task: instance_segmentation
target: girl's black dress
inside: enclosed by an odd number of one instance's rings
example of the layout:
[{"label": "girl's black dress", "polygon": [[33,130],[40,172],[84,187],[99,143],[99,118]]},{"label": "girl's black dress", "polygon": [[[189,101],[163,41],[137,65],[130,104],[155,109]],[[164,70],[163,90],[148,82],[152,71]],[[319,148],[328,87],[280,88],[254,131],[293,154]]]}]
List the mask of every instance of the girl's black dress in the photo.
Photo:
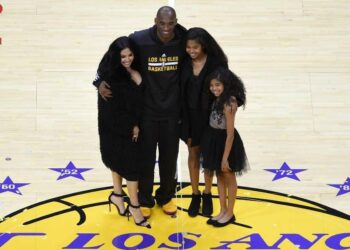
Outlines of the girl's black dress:
[{"label": "girl's black dress", "polygon": [[198,146],[200,145],[200,140],[204,129],[208,123],[210,111],[207,107],[203,106],[203,103],[209,101],[203,99],[203,96],[207,96],[208,86],[205,86],[205,78],[218,67],[223,67],[227,68],[227,64],[219,61],[214,57],[208,55],[205,63],[201,71],[198,76],[193,74],[192,60],[188,55],[184,60],[182,67],[181,76],[182,107],[181,121],[182,119],[180,135],[185,144],[190,137],[192,140],[191,147]]},{"label": "girl's black dress", "polygon": [[106,166],[127,180],[134,181],[139,179],[140,153],[140,140],[142,140],[141,131],[137,142],[132,142],[132,131],[134,126],[139,125],[142,107],[142,85],[138,86],[135,82],[130,79],[129,75],[119,76],[115,74],[105,80],[111,87],[113,97],[105,101],[98,93],[98,125],[100,141],[100,148],[102,160]]},{"label": "girl's black dress", "polygon": [[[213,108],[210,114],[209,122],[209,126],[204,130],[201,142],[201,148],[203,159],[203,168],[208,170],[217,172],[221,172],[221,163],[225,147],[226,137],[226,122],[225,117],[223,113],[218,112]],[[228,159],[230,169],[238,175],[240,175],[244,172],[248,170],[249,165],[242,140],[237,130],[234,128],[234,138],[233,143]],[[213,107],[214,107],[215,103],[214,101]]]}]

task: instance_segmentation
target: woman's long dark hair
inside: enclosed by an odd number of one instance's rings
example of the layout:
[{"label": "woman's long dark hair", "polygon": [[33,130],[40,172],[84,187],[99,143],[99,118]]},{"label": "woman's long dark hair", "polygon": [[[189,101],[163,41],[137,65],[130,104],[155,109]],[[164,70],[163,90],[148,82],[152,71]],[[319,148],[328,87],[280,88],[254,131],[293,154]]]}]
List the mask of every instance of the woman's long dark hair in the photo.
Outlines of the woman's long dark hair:
[{"label": "woman's long dark hair", "polygon": [[[134,51],[131,45],[129,38],[125,36],[122,36],[113,41],[110,45],[108,50],[103,57],[99,65],[98,70],[98,74],[103,77],[107,79],[116,74],[117,76],[122,77],[127,75],[126,69],[121,65],[121,61],[120,52],[124,49],[129,48],[132,52]],[[132,68],[134,63],[134,61],[131,66]]]},{"label": "woman's long dark hair", "polygon": [[216,60],[222,65],[227,65],[228,61],[227,57],[224,52],[220,46],[216,41],[205,29],[197,27],[193,27],[188,30],[186,37],[186,41],[191,40],[193,40],[199,43],[202,47],[204,53],[211,57],[215,57]]},{"label": "woman's long dark hair", "polygon": [[207,103],[203,103],[203,107],[206,109],[210,109],[213,99],[214,101],[214,95],[210,92],[209,88],[211,80],[215,79],[222,83],[223,83],[224,87],[223,92],[217,100],[217,102],[213,108],[218,112],[222,113],[225,104],[229,104],[231,101],[231,97],[234,96],[237,101],[237,105],[245,107],[246,101],[246,92],[245,87],[241,79],[228,69],[221,67],[211,73],[206,79],[206,83],[205,85],[207,98],[205,98]]}]

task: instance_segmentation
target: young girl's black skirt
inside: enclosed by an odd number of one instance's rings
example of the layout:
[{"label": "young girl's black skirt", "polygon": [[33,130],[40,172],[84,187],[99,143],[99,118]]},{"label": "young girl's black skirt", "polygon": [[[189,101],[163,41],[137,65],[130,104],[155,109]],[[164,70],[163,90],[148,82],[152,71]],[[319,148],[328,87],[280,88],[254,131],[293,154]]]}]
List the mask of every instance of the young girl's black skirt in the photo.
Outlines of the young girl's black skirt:
[{"label": "young girl's black skirt", "polygon": [[[203,160],[203,168],[210,171],[221,172],[221,164],[224,151],[225,147],[226,137],[226,129],[218,129],[208,126],[204,131],[201,141],[201,146],[200,144]],[[247,170],[248,170],[249,166],[243,142],[237,130],[234,128],[234,139],[228,159],[230,169],[238,175],[240,175]]]}]

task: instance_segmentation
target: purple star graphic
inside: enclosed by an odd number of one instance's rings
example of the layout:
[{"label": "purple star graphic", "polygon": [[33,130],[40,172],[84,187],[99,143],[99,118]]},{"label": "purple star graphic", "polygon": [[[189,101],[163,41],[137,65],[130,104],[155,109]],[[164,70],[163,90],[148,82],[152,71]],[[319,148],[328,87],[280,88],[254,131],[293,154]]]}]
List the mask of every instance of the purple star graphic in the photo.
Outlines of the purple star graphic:
[{"label": "purple star graphic", "polygon": [[328,184],[328,185],[339,189],[339,190],[336,196],[339,196],[347,193],[350,192],[350,177],[347,177],[346,181],[342,184]]},{"label": "purple star graphic", "polygon": [[81,174],[83,172],[91,170],[93,168],[76,168],[74,164],[70,161],[68,165],[64,168],[49,168],[52,170],[60,173],[59,177],[56,179],[58,180],[70,177],[74,177],[85,181],[85,180]]},{"label": "purple star graphic", "polygon": [[276,174],[272,181],[273,181],[287,177],[285,178],[288,178],[293,179],[299,181],[300,181],[296,174],[300,172],[307,170],[305,169],[291,169],[286,162],[284,162],[280,169],[263,169],[265,170]]},{"label": "purple star graphic", "polygon": [[12,192],[19,195],[23,195],[22,194],[19,189],[20,187],[25,186],[31,183],[14,183],[10,177],[8,176],[7,176],[4,181],[5,182],[0,183],[0,193],[7,192]]}]

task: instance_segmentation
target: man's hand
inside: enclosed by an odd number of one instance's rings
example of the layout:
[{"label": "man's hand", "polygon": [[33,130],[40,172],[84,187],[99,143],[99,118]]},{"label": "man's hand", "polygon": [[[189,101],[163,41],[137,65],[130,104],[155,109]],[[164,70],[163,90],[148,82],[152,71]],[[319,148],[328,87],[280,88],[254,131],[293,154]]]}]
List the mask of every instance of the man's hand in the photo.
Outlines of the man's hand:
[{"label": "man's hand", "polygon": [[102,98],[103,98],[106,102],[108,97],[109,98],[113,97],[112,95],[112,91],[110,90],[110,86],[107,82],[103,81],[102,81],[98,88],[98,91]]}]

